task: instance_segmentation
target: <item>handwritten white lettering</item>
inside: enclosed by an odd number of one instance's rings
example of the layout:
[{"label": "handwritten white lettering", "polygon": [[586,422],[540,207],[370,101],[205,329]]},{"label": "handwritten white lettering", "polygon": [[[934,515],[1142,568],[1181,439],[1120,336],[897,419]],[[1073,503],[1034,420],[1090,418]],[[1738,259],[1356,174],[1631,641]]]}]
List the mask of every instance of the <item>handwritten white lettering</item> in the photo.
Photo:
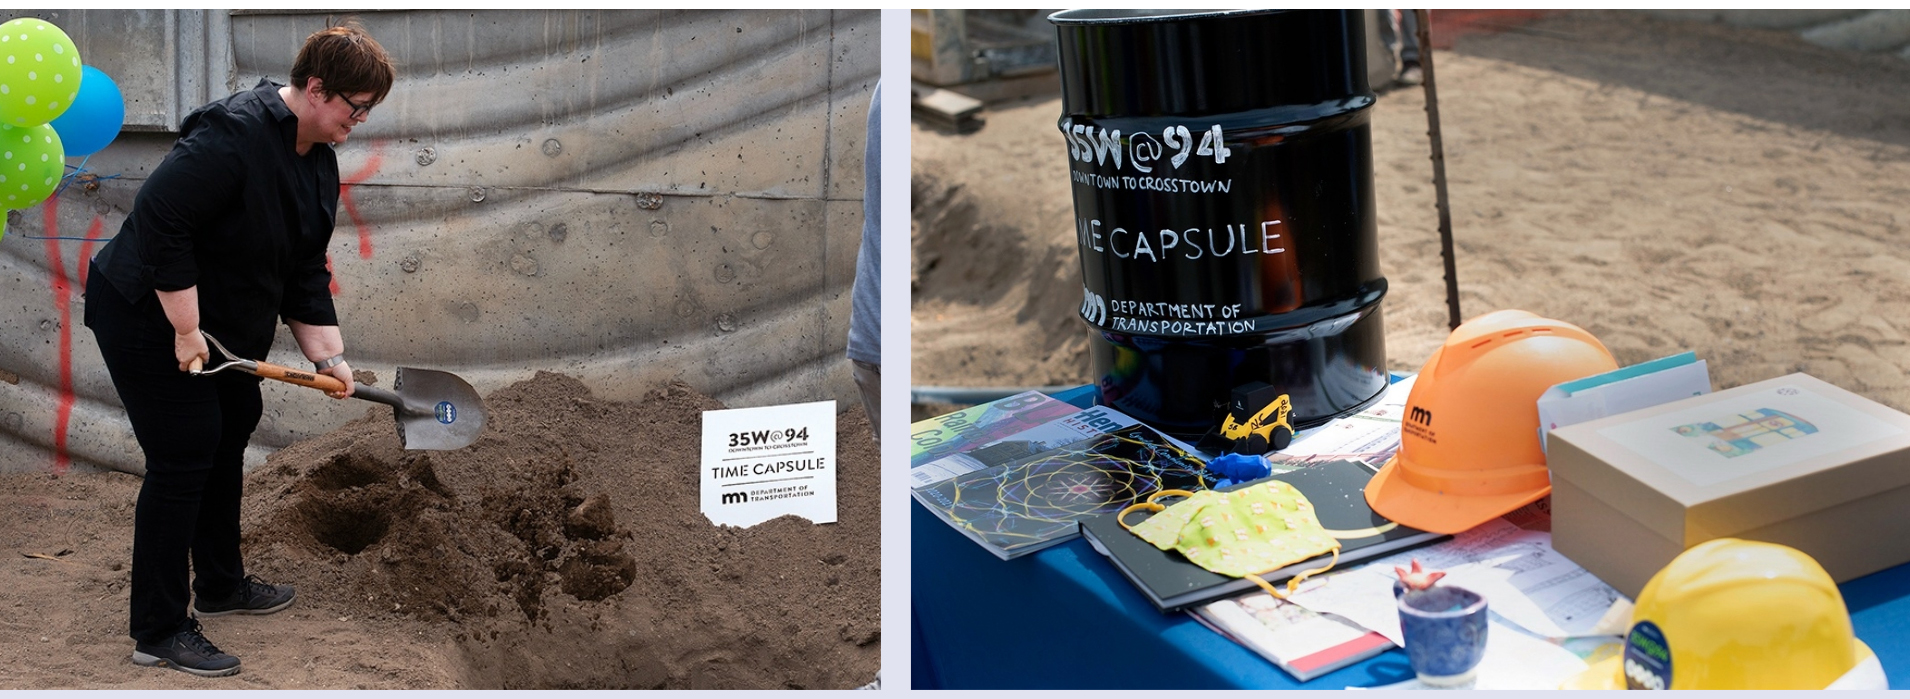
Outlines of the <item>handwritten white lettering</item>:
[{"label": "handwritten white lettering", "polygon": [[1220,258],[1237,255],[1281,254],[1289,251],[1278,243],[1284,236],[1281,220],[1261,221],[1257,237],[1251,224],[1224,224],[1220,229],[1201,227],[1180,229],[1164,228],[1154,231],[1116,227],[1109,228],[1104,236],[1102,232],[1103,222],[1097,219],[1076,219],[1079,248],[1085,252],[1112,254],[1119,259],[1158,263],[1176,260],[1196,261],[1209,257]]},{"label": "handwritten white lettering", "polygon": [[1201,321],[1153,320],[1116,317],[1112,319],[1111,329],[1118,332],[1145,333],[1159,335],[1190,335],[1207,336],[1241,334],[1253,332],[1256,324],[1251,321],[1234,320],[1228,321]]},{"label": "handwritten white lettering", "polygon": [[1164,177],[1108,176],[1076,171],[1071,176],[1074,182],[1108,190],[1154,191],[1169,193],[1231,193],[1233,179],[1204,180]]},{"label": "handwritten white lettering", "polygon": [[1204,336],[1243,334],[1257,331],[1256,321],[1240,320],[1243,304],[1153,302],[1107,299],[1084,287],[1084,302],[1080,311],[1083,319],[1092,324],[1120,332],[1148,333],[1157,335]]},{"label": "handwritten white lettering", "polygon": [[1203,130],[1197,147],[1191,130],[1184,125],[1171,125],[1162,129],[1159,140],[1149,133],[1133,132],[1124,139],[1121,131],[1074,123],[1072,118],[1062,119],[1060,127],[1067,142],[1070,159],[1105,167],[1111,160],[1114,171],[1120,170],[1125,162],[1141,173],[1153,173],[1153,164],[1171,151],[1168,160],[1171,168],[1178,169],[1194,155],[1210,157],[1215,165],[1223,165],[1233,151],[1226,145],[1223,129],[1218,123]]}]

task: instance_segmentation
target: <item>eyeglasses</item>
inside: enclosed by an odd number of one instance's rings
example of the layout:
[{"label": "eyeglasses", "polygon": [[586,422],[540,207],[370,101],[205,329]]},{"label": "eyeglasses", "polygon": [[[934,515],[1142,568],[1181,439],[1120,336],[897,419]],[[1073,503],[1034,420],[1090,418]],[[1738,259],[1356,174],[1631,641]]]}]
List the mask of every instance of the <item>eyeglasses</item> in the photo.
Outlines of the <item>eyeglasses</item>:
[{"label": "eyeglasses", "polygon": [[352,110],[348,118],[353,119],[358,119],[368,114],[375,104],[359,104],[353,101],[348,97],[341,93],[334,93],[337,97],[345,102]]}]

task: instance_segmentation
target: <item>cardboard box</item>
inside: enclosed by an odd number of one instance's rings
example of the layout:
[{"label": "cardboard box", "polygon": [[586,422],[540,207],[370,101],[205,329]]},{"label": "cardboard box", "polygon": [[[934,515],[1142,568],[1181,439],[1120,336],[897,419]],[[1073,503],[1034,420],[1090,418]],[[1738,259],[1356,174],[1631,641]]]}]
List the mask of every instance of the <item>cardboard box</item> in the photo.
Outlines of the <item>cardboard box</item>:
[{"label": "cardboard box", "polygon": [[1838,583],[1910,561],[1910,416],[1806,375],[1791,375],[1561,428],[1550,433],[1554,548],[1620,591],[1635,598],[1652,575],[1685,550],[1707,540],[1728,537],[1784,544],[1813,556]]}]

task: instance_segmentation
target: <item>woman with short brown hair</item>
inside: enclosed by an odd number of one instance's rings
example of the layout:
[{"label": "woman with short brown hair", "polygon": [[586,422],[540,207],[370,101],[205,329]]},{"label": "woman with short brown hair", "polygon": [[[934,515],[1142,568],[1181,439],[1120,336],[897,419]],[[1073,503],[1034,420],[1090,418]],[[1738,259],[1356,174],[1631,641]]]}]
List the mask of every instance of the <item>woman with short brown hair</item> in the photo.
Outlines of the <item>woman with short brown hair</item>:
[{"label": "woman with short brown hair", "polygon": [[246,574],[239,548],[244,448],[263,414],[258,378],[233,371],[197,376],[188,371],[210,361],[206,335],[215,337],[238,357],[264,357],[281,318],[315,370],[345,382],[338,399],[351,394],[353,382],[329,289],[327,255],[341,184],[334,151],[388,94],[396,74],[388,54],[356,22],[348,22],[310,34],[298,54],[288,86],[262,79],[257,86],[199,108],[184,118],[176,145],[143,184],[119,233],[94,257],[87,284],[85,315],[145,457],[146,474],[136,506],[131,578],[131,634],[137,643],[132,661],[210,677],[237,674],[240,662],[205,639],[196,617],[274,613],[293,603],[293,586],[268,584]]}]

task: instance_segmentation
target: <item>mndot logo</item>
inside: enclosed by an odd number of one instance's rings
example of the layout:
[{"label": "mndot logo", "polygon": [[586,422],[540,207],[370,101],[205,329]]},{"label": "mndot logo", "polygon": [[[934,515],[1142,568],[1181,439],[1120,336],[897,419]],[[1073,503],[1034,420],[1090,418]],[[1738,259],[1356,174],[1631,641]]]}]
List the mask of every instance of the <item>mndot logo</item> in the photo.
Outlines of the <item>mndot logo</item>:
[{"label": "mndot logo", "polygon": [[1623,666],[1626,683],[1629,689],[1663,690],[1670,687],[1672,679],[1672,662],[1668,644],[1661,629],[1650,621],[1640,621],[1632,627],[1625,644]]}]

